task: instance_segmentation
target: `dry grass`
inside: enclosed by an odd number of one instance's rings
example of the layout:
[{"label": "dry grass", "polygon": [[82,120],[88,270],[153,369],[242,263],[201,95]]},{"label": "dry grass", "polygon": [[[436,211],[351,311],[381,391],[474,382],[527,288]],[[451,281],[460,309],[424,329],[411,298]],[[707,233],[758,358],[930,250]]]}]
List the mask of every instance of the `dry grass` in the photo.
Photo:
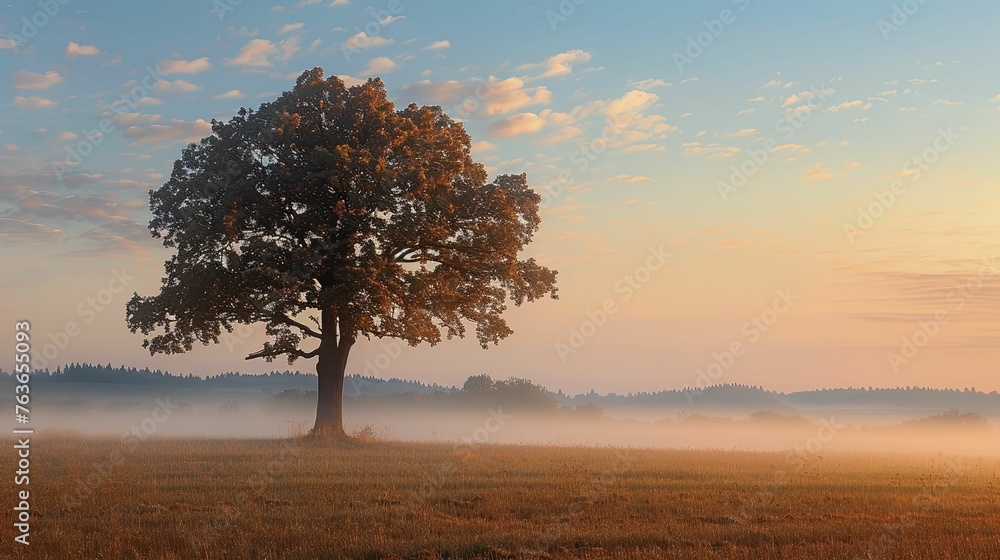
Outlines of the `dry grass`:
[{"label": "dry grass", "polygon": [[[1000,459],[837,454],[791,458],[787,454],[683,450],[635,450],[362,442],[337,446],[311,440],[152,439],[123,452],[107,476],[100,474],[113,450],[123,450],[116,440],[47,435],[32,440],[32,546],[14,545],[11,523],[3,523],[3,557],[42,559],[168,559],[487,558],[1000,558]],[[14,505],[13,486],[5,483],[0,491],[0,503]],[[12,453],[4,453],[3,472],[13,472]]]}]

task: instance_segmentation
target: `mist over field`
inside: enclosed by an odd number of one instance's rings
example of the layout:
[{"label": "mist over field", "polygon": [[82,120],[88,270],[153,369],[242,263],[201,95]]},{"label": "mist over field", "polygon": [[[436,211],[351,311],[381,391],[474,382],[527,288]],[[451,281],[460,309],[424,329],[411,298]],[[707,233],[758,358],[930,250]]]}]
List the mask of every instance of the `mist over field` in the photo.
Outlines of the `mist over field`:
[{"label": "mist over field", "polygon": [[[583,394],[570,396],[521,379],[496,380],[484,375],[471,377],[462,388],[426,385],[419,382],[349,376],[345,388],[345,424],[348,432],[376,440],[427,442],[575,445],[773,451],[787,450],[810,455],[839,450],[1000,454],[1000,396],[972,391],[939,391],[920,389],[815,391],[785,394],[754,387],[726,385],[695,389],[624,395]],[[34,388],[38,427],[91,435],[117,435],[137,428],[142,435],[259,438],[284,438],[306,434],[315,419],[315,376],[285,373],[261,377],[232,375],[207,379],[138,373],[127,370],[85,365],[37,379]]]},{"label": "mist over field", "polygon": [[[726,417],[679,420],[670,418],[657,422],[646,422],[630,419],[573,417],[569,414],[555,418],[547,414],[502,408],[493,416],[488,409],[443,411],[413,406],[366,406],[348,400],[345,409],[347,432],[356,434],[367,429],[380,439],[422,442],[580,445],[667,448],[723,449],[769,451],[802,448],[809,451],[858,450],[1000,455],[996,426],[974,431],[963,427],[926,428],[885,426],[879,428],[838,417],[821,417],[815,421],[782,420],[771,422]],[[218,408],[237,401],[205,401],[200,402],[178,401],[184,408],[156,429],[155,436],[281,437],[305,434],[315,417],[307,407],[277,411],[249,402],[242,404],[238,412],[220,412]],[[153,407],[120,403],[81,415],[63,411],[55,412],[38,423],[45,427],[98,435],[117,434],[139,425]],[[505,421],[497,431],[484,430],[484,424],[497,416]]]}]

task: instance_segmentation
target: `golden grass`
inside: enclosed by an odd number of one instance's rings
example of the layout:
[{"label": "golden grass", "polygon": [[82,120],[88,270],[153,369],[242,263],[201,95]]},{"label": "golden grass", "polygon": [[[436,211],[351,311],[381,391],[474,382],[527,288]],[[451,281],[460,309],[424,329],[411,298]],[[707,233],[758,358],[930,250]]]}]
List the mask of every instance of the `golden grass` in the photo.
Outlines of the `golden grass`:
[{"label": "golden grass", "polygon": [[[689,450],[647,450],[398,443],[357,443],[345,446],[307,440],[150,439],[125,450],[117,440],[50,435],[32,438],[32,545],[14,545],[12,523],[3,523],[1,557],[22,559],[214,559],[243,560],[432,558],[846,558],[1000,558],[1000,459],[829,453],[801,458],[790,454]],[[0,491],[0,503],[13,507],[15,486],[7,482]],[[14,473],[12,453],[3,453],[3,470]],[[122,452],[109,471],[107,458],[116,450]]]}]

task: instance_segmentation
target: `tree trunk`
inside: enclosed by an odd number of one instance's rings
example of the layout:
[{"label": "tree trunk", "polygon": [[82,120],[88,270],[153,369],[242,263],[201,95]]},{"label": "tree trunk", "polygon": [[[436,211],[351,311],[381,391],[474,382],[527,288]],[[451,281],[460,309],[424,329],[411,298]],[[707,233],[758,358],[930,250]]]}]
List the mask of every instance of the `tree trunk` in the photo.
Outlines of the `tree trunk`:
[{"label": "tree trunk", "polygon": [[340,438],[346,436],[343,426],[343,392],[346,367],[350,350],[355,340],[341,336],[338,342],[335,327],[329,329],[321,343],[319,357],[317,364],[318,386],[317,412],[313,434]]}]

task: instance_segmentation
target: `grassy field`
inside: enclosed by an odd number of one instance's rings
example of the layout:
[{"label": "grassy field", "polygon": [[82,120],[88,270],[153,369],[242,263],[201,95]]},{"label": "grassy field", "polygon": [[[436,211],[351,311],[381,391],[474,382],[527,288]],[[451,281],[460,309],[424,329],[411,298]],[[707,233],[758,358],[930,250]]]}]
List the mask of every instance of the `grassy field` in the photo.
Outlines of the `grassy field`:
[{"label": "grassy field", "polygon": [[[179,559],[476,558],[1000,558],[1000,460],[994,458],[824,453],[818,455],[689,450],[654,450],[399,443],[336,445],[306,440],[151,439],[127,447],[113,439],[75,438],[49,434],[32,438],[31,466],[32,520],[30,546],[16,545],[11,523],[2,523],[4,559]],[[15,501],[13,484],[0,488],[0,499],[9,512]],[[3,453],[5,472],[16,470],[11,452]]]}]

